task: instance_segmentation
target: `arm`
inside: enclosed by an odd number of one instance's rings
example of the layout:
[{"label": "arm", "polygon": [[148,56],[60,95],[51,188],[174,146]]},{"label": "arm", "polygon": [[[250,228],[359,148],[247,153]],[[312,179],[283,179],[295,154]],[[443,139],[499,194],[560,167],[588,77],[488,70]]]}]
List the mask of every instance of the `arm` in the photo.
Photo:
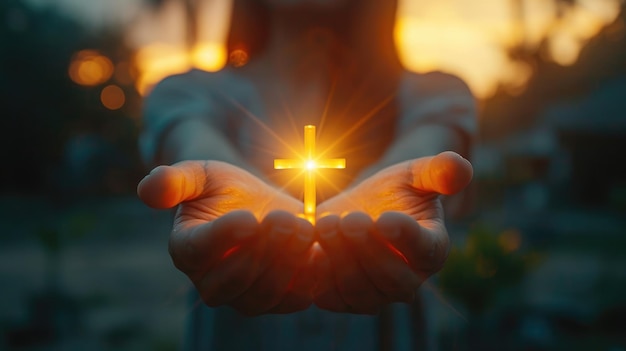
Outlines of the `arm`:
[{"label": "arm", "polygon": [[[144,110],[144,124],[140,141],[141,151],[145,162],[150,165],[171,164],[186,160],[213,160],[226,162],[248,170],[252,170],[227,135],[229,112],[224,97],[217,91],[233,83],[230,79],[204,72],[192,71],[186,74],[170,77],[158,84],[146,100]],[[241,89],[236,89],[241,93]]]},{"label": "arm", "polygon": [[243,158],[221,131],[199,118],[188,118],[175,125],[163,135],[163,145],[160,153],[162,161],[168,164],[188,160],[213,160],[222,161],[251,171],[256,174],[251,168],[252,168]]}]

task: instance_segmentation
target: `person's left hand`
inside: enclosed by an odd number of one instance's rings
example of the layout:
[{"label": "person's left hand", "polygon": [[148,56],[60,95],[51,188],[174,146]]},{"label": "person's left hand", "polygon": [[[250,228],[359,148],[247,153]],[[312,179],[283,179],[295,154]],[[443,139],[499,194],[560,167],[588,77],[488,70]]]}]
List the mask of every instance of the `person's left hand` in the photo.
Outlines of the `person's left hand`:
[{"label": "person's left hand", "polygon": [[456,153],[445,152],[436,156],[421,158],[397,164],[381,171],[356,186],[321,204],[318,209],[322,216],[316,224],[317,236],[325,254],[318,257],[316,261],[318,284],[315,293],[315,303],[321,308],[333,311],[372,314],[378,312],[381,307],[392,302],[409,302],[413,300],[417,289],[425,279],[442,268],[449,252],[449,241],[444,222],[440,194],[450,195],[459,192],[470,182],[472,175],[472,165]]},{"label": "person's left hand", "polygon": [[256,315],[268,313],[288,313],[305,309],[312,303],[311,292],[315,283],[313,274],[307,273],[309,252],[313,243],[313,226],[307,221],[295,216],[303,211],[301,202],[267,184],[243,169],[219,161],[184,161],[171,166],[159,166],[138,184],[138,195],[149,206],[163,209],[178,206],[168,248],[174,265],[189,277],[196,287],[203,301],[210,306],[229,305],[245,315]]}]

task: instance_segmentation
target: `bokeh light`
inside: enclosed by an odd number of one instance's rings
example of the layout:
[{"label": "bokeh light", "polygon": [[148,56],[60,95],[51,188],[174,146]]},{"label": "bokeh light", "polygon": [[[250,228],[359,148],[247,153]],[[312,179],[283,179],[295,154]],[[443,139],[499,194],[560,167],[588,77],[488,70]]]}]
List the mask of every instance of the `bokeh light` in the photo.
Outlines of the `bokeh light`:
[{"label": "bokeh light", "polygon": [[104,83],[110,79],[114,71],[114,66],[110,59],[95,50],[83,50],[76,53],[72,58],[69,69],[69,77],[77,84],[85,86],[95,86]]},{"label": "bokeh light", "polygon": [[143,95],[149,92],[150,87],[157,83],[164,78],[170,75],[186,72],[191,68],[191,64],[188,53],[183,46],[174,46],[160,43],[156,43],[142,48],[137,51],[134,62],[138,70],[139,76],[136,82],[136,87],[138,92]]},{"label": "bokeh light", "polygon": [[163,6],[156,12],[147,11],[133,23],[127,34],[127,41],[130,46],[137,48],[134,62],[138,75],[136,86],[138,92],[143,95],[147,94],[156,83],[168,76],[185,72],[193,68],[213,72],[222,69],[226,63],[228,58],[224,44],[232,4],[230,0],[222,0],[202,1],[198,2],[198,25],[197,42],[192,47],[188,41],[188,37],[185,11],[183,2],[175,0],[166,0]]},{"label": "bokeh light", "polygon": [[119,86],[115,85],[108,85],[102,90],[100,95],[101,103],[108,109],[113,110],[117,110],[123,107],[126,101],[126,97],[124,92]]},{"label": "bokeh light", "polygon": [[211,72],[217,71],[224,67],[226,60],[226,51],[224,46],[220,43],[202,42],[195,46],[191,53],[191,60],[194,67],[199,69]]},{"label": "bokeh light", "polygon": [[247,64],[249,57],[248,53],[245,50],[241,49],[236,49],[232,51],[231,51],[229,55],[229,63],[235,67],[241,67]]}]

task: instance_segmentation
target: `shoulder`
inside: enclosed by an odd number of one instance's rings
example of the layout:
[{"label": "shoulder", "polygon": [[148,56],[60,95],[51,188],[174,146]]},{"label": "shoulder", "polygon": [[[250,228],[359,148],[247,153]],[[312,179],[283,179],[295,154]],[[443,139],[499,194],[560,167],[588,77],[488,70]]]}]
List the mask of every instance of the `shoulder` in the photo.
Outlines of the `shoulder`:
[{"label": "shoulder", "polygon": [[153,88],[148,97],[151,98],[155,96],[159,97],[163,95],[181,94],[193,96],[202,96],[206,98],[213,96],[216,94],[226,97],[236,98],[241,96],[250,95],[253,91],[253,86],[249,80],[237,74],[231,70],[226,69],[215,72],[208,72],[194,69],[182,74],[177,74],[167,77],[161,81]]},{"label": "shoulder", "polygon": [[406,72],[401,79],[399,90],[400,126],[405,129],[426,124],[435,124],[448,125],[463,131],[469,136],[476,132],[476,100],[465,82],[456,76],[441,72],[434,72],[422,74]]}]

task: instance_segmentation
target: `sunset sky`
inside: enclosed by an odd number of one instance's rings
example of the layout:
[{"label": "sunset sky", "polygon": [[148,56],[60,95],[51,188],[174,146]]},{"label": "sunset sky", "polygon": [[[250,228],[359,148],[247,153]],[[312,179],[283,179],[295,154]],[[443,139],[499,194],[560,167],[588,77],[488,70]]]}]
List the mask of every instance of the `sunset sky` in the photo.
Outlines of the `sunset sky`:
[{"label": "sunset sky", "polygon": [[[576,6],[566,9],[560,20],[555,2],[546,0],[480,0],[476,1],[458,0],[400,0],[396,33],[396,39],[402,60],[408,69],[421,72],[433,70],[442,70],[458,75],[467,81],[476,96],[483,99],[492,95],[499,84],[518,90],[523,86],[532,73],[532,67],[509,59],[506,50],[516,46],[535,48],[544,40],[548,43],[548,57],[563,66],[575,63],[581,49],[590,38],[617,17],[622,0],[576,0]],[[111,26],[125,29],[128,44],[137,51],[136,63],[141,73],[137,86],[141,93],[166,75],[189,69],[192,65],[207,70],[219,70],[227,59],[222,45],[230,15],[230,0],[203,0],[200,13],[199,44],[191,53],[185,46],[184,13],[181,0],[168,0],[159,12],[150,11],[141,0],[25,0],[36,6],[55,6],[61,11],[81,20],[96,31]],[[513,10],[518,2],[522,4],[521,12]]]}]

